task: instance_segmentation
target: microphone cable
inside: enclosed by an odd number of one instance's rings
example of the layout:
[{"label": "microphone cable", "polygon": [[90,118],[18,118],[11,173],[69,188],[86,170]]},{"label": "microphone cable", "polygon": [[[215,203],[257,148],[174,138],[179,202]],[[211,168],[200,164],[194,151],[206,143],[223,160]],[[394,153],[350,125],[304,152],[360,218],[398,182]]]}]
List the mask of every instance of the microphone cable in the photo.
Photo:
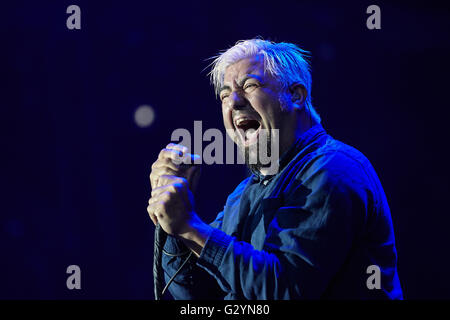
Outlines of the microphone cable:
[{"label": "microphone cable", "polygon": [[[192,256],[193,252],[189,250],[178,254],[173,254],[165,252],[164,247],[167,238],[167,234],[161,227],[158,222],[155,229],[154,250],[153,272],[154,280],[154,290],[155,300],[160,300],[166,291],[175,278],[185,265]],[[179,268],[170,279],[164,287],[164,271],[162,267],[162,255],[163,253],[169,256],[178,257],[186,255],[189,251],[189,254],[183,262]]]},{"label": "microphone cable", "polygon": [[161,300],[163,292],[164,280],[164,272],[162,268],[162,253],[163,249],[167,236],[167,235],[161,227],[159,223],[156,224],[154,239],[154,252],[153,259],[154,257],[153,266],[154,286],[154,290],[155,300]]}]

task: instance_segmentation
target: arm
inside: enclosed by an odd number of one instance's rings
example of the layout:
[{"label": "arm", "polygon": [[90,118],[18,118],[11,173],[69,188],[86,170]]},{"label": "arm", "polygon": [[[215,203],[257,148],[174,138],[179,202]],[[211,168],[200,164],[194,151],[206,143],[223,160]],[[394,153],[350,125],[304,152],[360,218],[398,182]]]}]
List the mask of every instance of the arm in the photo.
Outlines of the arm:
[{"label": "arm", "polygon": [[[165,273],[165,280],[167,284],[177,271],[181,268],[168,288],[168,290],[173,298],[179,300],[191,300],[202,299],[204,300],[223,299],[225,294],[218,285],[216,280],[208,273],[200,267],[196,265],[197,259],[193,254],[185,264],[185,262],[189,255],[190,249],[184,245],[183,241],[172,236],[168,236],[163,252],[164,254],[162,263]],[[222,211],[211,225],[216,227],[220,227],[223,215]]]},{"label": "arm", "polygon": [[316,298],[322,295],[333,277],[341,267],[353,244],[357,234],[366,218],[368,201],[366,191],[360,186],[368,186],[367,178],[358,164],[349,165],[348,158],[342,163],[342,156],[332,161],[330,156],[323,162],[332,162],[332,165],[320,164],[311,165],[304,181],[297,177],[293,186],[283,192],[286,196],[285,205],[274,212],[266,212],[264,216],[274,214],[266,230],[266,237],[263,248],[257,251],[251,244],[239,241],[223,232],[204,223],[192,209],[192,199],[186,180],[174,177],[166,177],[170,183],[153,191],[148,210],[168,234],[176,235],[188,247],[199,256],[197,264],[214,277],[224,292],[231,293],[235,296],[250,299],[283,299]]},{"label": "arm", "polygon": [[[197,264],[213,275],[224,291],[248,299],[288,299],[317,298],[321,296],[346,259],[364,223],[367,209],[367,194],[359,186],[368,183],[363,173],[355,165],[351,171],[331,173],[325,168],[319,169],[305,181],[290,191],[283,207],[278,208],[273,214],[273,218],[267,228],[267,236],[263,250],[258,250],[248,243],[239,241],[219,230],[213,229],[205,242],[200,254]],[[351,180],[346,178],[351,176]]]}]

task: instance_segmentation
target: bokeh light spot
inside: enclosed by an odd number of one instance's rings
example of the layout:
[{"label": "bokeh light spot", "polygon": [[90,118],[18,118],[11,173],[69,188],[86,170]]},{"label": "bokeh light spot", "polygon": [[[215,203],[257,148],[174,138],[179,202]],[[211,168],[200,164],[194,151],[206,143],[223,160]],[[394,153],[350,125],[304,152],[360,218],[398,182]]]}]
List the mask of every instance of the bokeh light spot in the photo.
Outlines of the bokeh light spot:
[{"label": "bokeh light spot", "polygon": [[142,105],[137,108],[134,114],[134,120],[137,126],[143,128],[145,128],[151,126],[154,121],[155,117],[155,113],[153,108],[151,106],[147,105]]}]

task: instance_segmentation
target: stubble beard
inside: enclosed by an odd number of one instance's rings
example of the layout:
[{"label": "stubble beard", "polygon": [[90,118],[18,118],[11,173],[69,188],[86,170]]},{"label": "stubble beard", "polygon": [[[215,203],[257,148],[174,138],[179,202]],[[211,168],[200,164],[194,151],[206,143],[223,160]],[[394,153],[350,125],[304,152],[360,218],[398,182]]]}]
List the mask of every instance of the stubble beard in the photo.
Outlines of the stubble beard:
[{"label": "stubble beard", "polygon": [[262,163],[261,161],[260,154],[265,155],[272,160],[272,151],[271,147],[272,143],[272,138],[270,133],[265,133],[267,137],[266,139],[261,139],[261,136],[258,137],[257,141],[254,145],[246,147],[240,147],[243,151],[244,159],[247,166],[251,171],[255,171],[259,172],[263,168],[271,166],[271,162],[267,163]]}]

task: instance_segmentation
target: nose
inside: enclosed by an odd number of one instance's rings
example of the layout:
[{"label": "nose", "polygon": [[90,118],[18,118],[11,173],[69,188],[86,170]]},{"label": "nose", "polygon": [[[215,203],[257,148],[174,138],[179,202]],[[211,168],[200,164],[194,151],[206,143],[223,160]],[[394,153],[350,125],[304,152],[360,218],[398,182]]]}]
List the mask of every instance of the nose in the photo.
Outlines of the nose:
[{"label": "nose", "polygon": [[234,90],[231,94],[230,99],[230,107],[235,110],[241,110],[246,108],[247,104],[248,104],[246,100],[239,92],[235,91]]}]

